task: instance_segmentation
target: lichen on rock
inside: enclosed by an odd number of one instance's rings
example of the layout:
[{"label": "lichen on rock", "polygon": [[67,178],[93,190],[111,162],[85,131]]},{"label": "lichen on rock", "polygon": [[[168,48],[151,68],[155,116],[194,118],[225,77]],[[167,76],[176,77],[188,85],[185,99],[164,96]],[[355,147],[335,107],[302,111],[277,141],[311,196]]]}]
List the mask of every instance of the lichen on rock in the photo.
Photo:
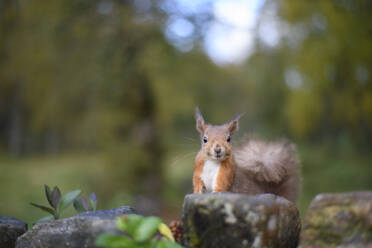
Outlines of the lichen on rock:
[{"label": "lichen on rock", "polygon": [[300,248],[323,247],[372,247],[372,192],[364,192],[357,192],[334,194],[321,194],[315,197],[310,206],[305,216],[303,230],[301,234]]},{"label": "lichen on rock", "polygon": [[184,243],[186,247],[210,247],[217,248],[222,247],[226,248],[231,247],[283,247],[287,248],[296,247],[298,243],[298,239],[301,226],[298,211],[294,204],[280,197],[270,194],[251,196],[243,194],[225,193],[211,193],[209,194],[192,194],[185,197],[183,212],[184,236]]}]

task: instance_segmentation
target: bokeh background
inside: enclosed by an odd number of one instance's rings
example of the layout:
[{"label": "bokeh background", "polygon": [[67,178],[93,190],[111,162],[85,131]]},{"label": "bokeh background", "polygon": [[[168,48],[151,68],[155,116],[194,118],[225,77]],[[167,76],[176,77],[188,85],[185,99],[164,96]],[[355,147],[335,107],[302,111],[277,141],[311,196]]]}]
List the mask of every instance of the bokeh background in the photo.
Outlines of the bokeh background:
[{"label": "bokeh background", "polygon": [[0,0],[0,214],[16,217],[32,222],[45,215],[28,202],[46,203],[42,185],[58,185],[63,193],[82,188],[84,196],[94,191],[98,197],[98,208],[104,209],[124,205],[133,205],[142,213],[159,215],[167,220],[179,219],[184,195],[192,191],[191,181],[194,157],[200,145],[194,122],[194,108],[199,105],[207,122],[218,124],[226,122],[239,112],[245,112],[235,142],[246,133],[257,133],[266,139],[289,138],[297,144],[302,163],[303,191],[298,204],[302,215],[312,198],[320,192],[334,192],[372,189],[372,24],[372,2],[368,0],[216,0],[52,0]]}]

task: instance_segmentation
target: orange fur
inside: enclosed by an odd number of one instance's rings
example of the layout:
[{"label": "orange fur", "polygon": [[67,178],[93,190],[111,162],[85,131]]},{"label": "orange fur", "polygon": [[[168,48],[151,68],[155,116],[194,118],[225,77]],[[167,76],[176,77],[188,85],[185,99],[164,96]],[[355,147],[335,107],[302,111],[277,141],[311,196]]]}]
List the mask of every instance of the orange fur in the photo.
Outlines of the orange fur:
[{"label": "orange fur", "polygon": [[231,159],[227,159],[221,163],[221,167],[220,167],[217,179],[216,186],[214,192],[225,192],[229,191],[232,185],[234,179],[235,167],[233,160],[230,158]]},{"label": "orange fur", "polygon": [[194,171],[193,178],[193,187],[194,193],[203,193],[204,191],[205,186],[203,182],[200,177],[203,171],[204,161],[199,154],[198,154],[195,159]]},{"label": "orange fur", "polygon": [[230,141],[231,137],[238,128],[238,122],[239,116],[237,117],[229,123],[221,126],[213,126],[205,123],[200,111],[197,108],[196,113],[196,127],[200,134],[202,142],[202,147],[195,159],[193,182],[194,193],[204,193],[206,188],[202,178],[205,161],[209,160],[213,161],[217,164],[220,164],[216,178],[215,187],[211,192],[226,191],[228,192],[233,182],[235,171],[235,167],[232,155],[232,146]]}]

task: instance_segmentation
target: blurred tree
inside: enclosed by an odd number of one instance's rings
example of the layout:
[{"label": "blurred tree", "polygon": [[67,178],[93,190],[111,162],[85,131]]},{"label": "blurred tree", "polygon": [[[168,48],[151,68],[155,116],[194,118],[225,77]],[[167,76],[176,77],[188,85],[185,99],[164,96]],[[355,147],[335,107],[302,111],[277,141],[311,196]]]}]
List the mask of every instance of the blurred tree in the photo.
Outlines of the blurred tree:
[{"label": "blurred tree", "polygon": [[[156,107],[151,78],[143,68],[144,51],[155,45],[168,46],[164,40],[159,26],[151,22],[135,22],[135,11],[131,1],[58,1],[46,2],[38,0],[30,1],[1,1],[0,57],[1,101],[0,118],[4,124],[0,127],[2,142],[7,141],[8,150],[15,155],[22,154],[28,151],[56,151],[78,149],[103,149],[110,152],[120,150],[120,157],[108,171],[115,180],[113,184],[139,194],[144,198],[155,204],[152,209],[159,208],[162,181],[162,163],[163,153],[157,133]],[[113,187],[109,189],[114,193],[123,189]],[[165,57],[174,50],[164,49]],[[146,182],[138,185],[139,181]]]},{"label": "blurred tree", "polygon": [[[372,66],[372,49],[370,45],[372,41],[372,32],[369,24],[372,19],[370,12],[372,8],[370,1],[340,1],[336,0],[318,1],[304,1],[284,0],[280,2],[272,1],[266,1],[263,12],[267,9],[273,10],[280,17],[276,21],[276,25],[281,28],[281,41],[277,47],[270,47],[261,44],[259,39],[256,53],[248,62],[248,67],[257,66],[259,61],[265,61],[260,65],[270,65],[270,69],[265,71],[267,78],[274,74],[282,76],[270,79],[276,84],[271,98],[279,104],[270,111],[272,104],[268,104],[268,109],[263,108],[263,112],[276,117],[275,111],[286,117],[287,129],[289,133],[302,140],[314,140],[331,139],[337,142],[341,142],[350,140],[360,144],[371,146],[372,130],[371,114],[372,108],[372,89],[370,73]],[[261,15],[261,22],[272,21],[272,12],[268,11],[269,16]],[[266,92],[270,87],[263,86]],[[271,118],[266,116],[266,121]]]},{"label": "blurred tree", "polygon": [[239,98],[230,97],[237,94],[244,98],[244,92],[239,92],[239,79],[231,82],[231,73],[217,67],[199,50],[186,54],[180,53],[166,42],[162,31],[164,15],[157,8],[156,1],[147,3],[152,7],[140,12],[135,1],[81,0],[58,0],[50,2],[39,0],[23,1],[1,1],[0,59],[0,93],[1,109],[0,142],[14,155],[45,152],[82,151],[104,151],[108,158],[107,173],[108,180],[96,186],[103,202],[124,191],[136,195],[135,200],[138,210],[147,213],[160,208],[161,199],[160,194],[164,188],[163,167],[164,147],[168,137],[180,137],[194,127],[192,115],[196,104],[222,121],[236,114],[229,111]]},{"label": "blurred tree", "polygon": [[371,115],[372,111],[371,99],[372,95],[372,85],[369,73],[372,68],[372,37],[371,26],[367,24],[372,21],[371,11],[372,5],[370,1],[361,0],[357,1],[341,1],[337,0],[302,2],[287,0],[281,5],[280,12],[281,16],[293,26],[301,23],[306,31],[307,35],[297,49],[291,49],[287,55],[289,66],[296,66],[304,79],[303,85],[299,92],[292,92],[288,99],[288,110],[289,123],[296,135],[303,136],[313,135],[317,133],[323,136],[338,137],[346,135],[356,141],[371,145],[372,131]]},{"label": "blurred tree", "polygon": [[[200,106],[208,122],[224,123],[241,111],[246,113],[241,126],[243,130],[277,135],[288,134],[305,141],[329,138],[338,142],[351,140],[372,146],[372,90],[370,73],[372,64],[371,30],[369,26],[371,5],[368,1],[329,0],[325,1],[266,1],[258,24],[256,50],[243,66],[217,67],[203,52],[200,43],[205,33],[205,23],[213,22],[211,14],[203,14],[203,24],[197,16],[187,16],[194,24],[194,49],[186,53],[176,50],[164,39],[164,27],[167,17],[158,6],[163,1],[82,0],[28,1],[0,0],[0,149],[16,156],[37,153],[83,151],[102,152],[107,155],[107,181],[98,183],[96,190],[105,201],[123,191],[135,195],[139,210],[144,212],[160,208],[161,202],[159,195],[167,185],[164,179],[163,157],[187,136],[197,137],[192,116],[196,105]],[[265,44],[259,39],[260,25],[266,21],[279,25],[282,39],[275,47]]]}]

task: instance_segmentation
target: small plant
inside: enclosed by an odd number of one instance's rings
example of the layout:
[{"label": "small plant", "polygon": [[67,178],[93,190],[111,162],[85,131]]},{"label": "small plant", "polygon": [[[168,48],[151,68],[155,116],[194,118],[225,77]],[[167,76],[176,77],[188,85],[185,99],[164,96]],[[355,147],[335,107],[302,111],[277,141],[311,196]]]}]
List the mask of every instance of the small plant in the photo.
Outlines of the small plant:
[{"label": "small plant", "polygon": [[76,211],[80,213],[88,211],[95,211],[97,208],[97,203],[98,201],[95,193],[94,192],[90,194],[88,198],[83,197],[77,198],[74,199],[73,204],[74,207]]},{"label": "small plant", "polygon": [[181,222],[179,221],[172,221],[169,225],[170,231],[171,229],[172,234],[176,241],[176,242],[181,244],[182,243],[183,231],[183,227]]},{"label": "small plant", "polygon": [[48,220],[59,219],[63,210],[67,208],[81,192],[81,190],[76,190],[68,193],[62,196],[61,192],[57,186],[55,186],[52,191],[47,185],[44,185],[45,193],[48,202],[50,206],[50,207],[30,202],[31,205],[51,214],[38,220],[37,222],[48,221]]},{"label": "small plant", "polygon": [[154,217],[144,217],[132,214],[117,218],[117,228],[120,230],[125,232],[125,235],[101,234],[96,240],[96,245],[106,248],[183,248],[175,242],[171,231],[168,226],[163,223],[160,218]]}]

